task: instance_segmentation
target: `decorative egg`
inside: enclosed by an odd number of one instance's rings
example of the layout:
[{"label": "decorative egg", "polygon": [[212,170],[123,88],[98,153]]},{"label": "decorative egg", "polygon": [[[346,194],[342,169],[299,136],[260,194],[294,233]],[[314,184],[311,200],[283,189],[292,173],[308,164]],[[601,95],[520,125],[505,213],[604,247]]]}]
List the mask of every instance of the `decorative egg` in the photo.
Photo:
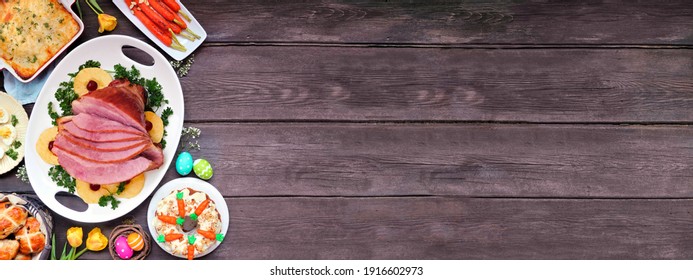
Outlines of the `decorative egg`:
[{"label": "decorative egg", "polygon": [[206,180],[210,179],[213,175],[213,170],[211,165],[207,160],[203,159],[198,159],[194,161],[193,169],[196,175],[200,178]]},{"label": "decorative egg", "polygon": [[178,156],[176,162],[176,169],[179,174],[183,176],[185,176],[189,174],[193,169],[193,159],[190,153],[188,152],[181,152]]},{"label": "decorative egg", "polygon": [[127,242],[130,248],[135,251],[140,251],[143,249],[144,245],[144,241],[141,235],[135,232],[131,232],[127,237]]},{"label": "decorative egg", "polygon": [[116,240],[115,245],[115,250],[118,256],[122,259],[127,260],[131,258],[133,256],[134,252],[132,248],[128,245],[128,242],[127,237],[123,236],[119,236]]}]

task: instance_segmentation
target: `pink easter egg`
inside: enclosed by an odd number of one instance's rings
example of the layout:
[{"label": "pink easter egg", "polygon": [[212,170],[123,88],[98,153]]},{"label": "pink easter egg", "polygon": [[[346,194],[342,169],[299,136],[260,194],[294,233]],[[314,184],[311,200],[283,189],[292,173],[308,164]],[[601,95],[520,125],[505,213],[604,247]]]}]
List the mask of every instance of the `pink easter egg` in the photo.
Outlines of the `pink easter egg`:
[{"label": "pink easter egg", "polygon": [[123,236],[119,236],[116,240],[115,245],[115,249],[116,253],[120,258],[125,260],[129,259],[133,256],[134,252],[134,250],[129,246],[127,241],[127,237]]}]

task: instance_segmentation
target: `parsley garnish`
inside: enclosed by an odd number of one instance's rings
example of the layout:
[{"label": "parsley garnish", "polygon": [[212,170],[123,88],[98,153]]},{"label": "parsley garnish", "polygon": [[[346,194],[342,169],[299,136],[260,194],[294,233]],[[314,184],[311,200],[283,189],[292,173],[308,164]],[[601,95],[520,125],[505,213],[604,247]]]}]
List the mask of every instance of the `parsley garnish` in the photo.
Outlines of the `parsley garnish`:
[{"label": "parsley garnish", "polygon": [[5,154],[9,157],[14,160],[17,160],[18,156],[18,152],[13,149],[10,149],[6,151]]},{"label": "parsley garnish", "polygon": [[100,68],[101,65],[100,62],[92,60],[87,60],[83,65],[79,66],[78,70],[81,70],[85,68]]},{"label": "parsley garnish", "polygon": [[166,100],[162,92],[162,88],[160,84],[156,80],[156,78],[154,78],[150,80],[145,80],[144,86],[146,90],[148,95],[146,107],[148,110],[155,111],[164,104],[168,104],[170,101]]},{"label": "parsley garnish", "polygon": [[169,107],[168,107],[162,112],[161,117],[162,121],[165,127],[166,126],[169,124],[168,118],[173,114],[173,110]]},{"label": "parsley garnish", "polygon": [[67,189],[71,193],[75,192],[76,183],[74,178],[69,175],[59,164],[50,168],[48,173],[52,180],[59,186]]},{"label": "parsley garnish", "polygon": [[72,102],[78,98],[78,94],[74,92],[73,85],[73,81],[71,80],[65,82],[61,82],[58,89],[55,94],[55,99],[59,102],[59,106],[63,112],[63,116],[68,115],[73,115],[72,108]]},{"label": "parsley garnish", "polygon": [[18,152],[15,150],[21,147],[21,142],[14,140],[16,141],[13,141],[9,148],[5,153],[7,156],[14,160],[17,160],[18,156]]},{"label": "parsley garnish", "polygon": [[[102,207],[106,207],[110,202],[111,206],[111,209],[115,209],[119,206],[120,202],[119,200],[112,195],[114,194],[110,194],[108,195],[104,195],[100,198],[98,204]],[[124,191],[126,184],[125,182],[121,182],[119,185],[115,194],[118,195],[122,193]]]},{"label": "parsley garnish", "polygon": [[121,182],[118,187],[116,193],[118,195],[119,195],[124,191],[126,184],[125,182]]},{"label": "parsley garnish", "polygon": [[16,116],[14,115],[12,115],[11,118],[11,122],[12,126],[15,126],[15,128],[18,122],[18,120]]},{"label": "parsley garnish", "polygon": [[[109,202],[111,205],[111,209],[115,210],[120,205],[120,201],[111,194],[107,195],[102,195],[99,199],[99,206],[104,207],[108,206]],[[121,182],[118,186],[118,189],[115,194],[118,195],[122,193],[125,189],[125,182]]]},{"label": "parsley garnish", "polygon": [[101,197],[100,198],[98,202],[99,206],[104,207],[106,207],[109,203],[109,201],[111,205],[111,209],[115,209],[114,210],[119,206],[120,202],[112,195],[108,195],[108,196],[105,195]]},{"label": "parsley garnish", "polygon": [[57,125],[57,119],[60,118],[60,115],[54,110],[52,101],[51,103],[50,101],[48,104],[48,113],[50,117],[52,120],[52,124],[53,126]]}]

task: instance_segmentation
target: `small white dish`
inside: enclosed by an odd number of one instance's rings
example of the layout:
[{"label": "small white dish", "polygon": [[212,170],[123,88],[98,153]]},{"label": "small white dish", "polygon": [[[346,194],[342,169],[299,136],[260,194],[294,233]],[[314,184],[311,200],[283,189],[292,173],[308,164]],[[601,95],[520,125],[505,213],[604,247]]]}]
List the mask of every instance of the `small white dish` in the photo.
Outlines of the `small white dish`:
[{"label": "small white dish", "polygon": [[188,29],[189,29],[201,37],[201,38],[191,41],[178,35],[177,37],[181,44],[186,48],[185,53],[165,45],[151,32],[141,22],[130,10],[124,0],[114,0],[112,1],[127,18],[142,32],[152,41],[175,60],[179,61],[184,59],[191,54],[206,40],[207,34],[200,24],[192,14],[187,9],[182,3],[177,3],[181,6],[181,10],[191,18],[190,22],[186,22]]},{"label": "small white dish", "polygon": [[[147,221],[150,234],[159,247],[170,254],[172,254],[165,250],[161,243],[156,242],[156,239],[158,235],[155,228],[154,221],[157,205],[160,201],[171,193],[171,192],[187,188],[206,193],[215,204],[220,215],[222,224],[221,233],[226,236],[229,225],[229,214],[228,207],[224,198],[222,195],[214,186],[207,182],[196,178],[188,177],[173,179],[161,187],[153,196],[150,202],[147,213]],[[222,243],[217,241],[214,245],[211,246],[208,250],[197,255],[196,258],[204,256],[210,253],[218,247]],[[176,256],[182,258],[184,257],[178,256]]]}]

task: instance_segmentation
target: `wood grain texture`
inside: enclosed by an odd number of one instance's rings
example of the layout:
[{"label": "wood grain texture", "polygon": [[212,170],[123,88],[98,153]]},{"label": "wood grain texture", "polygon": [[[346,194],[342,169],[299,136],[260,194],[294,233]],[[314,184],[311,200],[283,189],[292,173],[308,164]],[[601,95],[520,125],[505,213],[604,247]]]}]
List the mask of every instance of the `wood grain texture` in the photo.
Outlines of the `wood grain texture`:
[{"label": "wood grain texture", "polygon": [[[456,195],[482,197],[616,197],[638,198],[659,197],[693,197],[693,130],[688,127],[545,125],[359,124],[280,124],[196,124],[202,131],[200,142],[203,150],[191,152],[195,158],[205,158],[213,164],[214,176],[210,181],[226,196],[397,196],[420,195]],[[163,182],[178,177],[172,166]],[[16,189],[30,191],[27,184],[19,184]]]},{"label": "wood grain texture", "polygon": [[196,61],[188,75],[181,80],[186,102],[186,121],[215,120],[220,121],[275,120],[358,120],[362,121],[405,120],[563,122],[693,122],[693,83],[690,78],[693,74],[692,50],[639,50],[627,49],[605,50],[563,49],[541,50],[494,50],[397,48],[285,47],[203,47],[196,56]]},{"label": "wood grain texture", "polygon": [[[260,43],[292,42],[303,43],[432,44],[634,44],[690,45],[693,41],[689,23],[693,21],[693,8],[687,0],[665,1],[562,1],[558,2],[536,1],[328,1],[315,0],[295,2],[254,0],[248,1],[208,0],[204,1],[182,1],[200,22],[209,35],[207,42]],[[115,7],[109,0],[101,5],[107,13],[119,16],[119,27],[112,33],[133,35],[141,38],[145,38]],[[84,18],[86,27],[85,34],[90,37],[98,36],[96,16],[86,9]]]},{"label": "wood grain texture", "polygon": [[[231,222],[225,241],[213,252],[203,259],[637,259],[690,259],[693,255],[692,216],[693,200],[586,200],[500,199],[469,199],[454,197],[410,197],[406,198],[226,198]],[[77,223],[55,216],[58,244],[63,244],[65,231],[71,226],[82,226],[88,232],[94,225]],[[131,213],[136,222],[146,226],[146,202]],[[173,259],[156,245],[148,259]],[[111,259],[107,252],[83,254],[82,259]],[[120,219],[99,225],[106,234],[123,220]]]}]

